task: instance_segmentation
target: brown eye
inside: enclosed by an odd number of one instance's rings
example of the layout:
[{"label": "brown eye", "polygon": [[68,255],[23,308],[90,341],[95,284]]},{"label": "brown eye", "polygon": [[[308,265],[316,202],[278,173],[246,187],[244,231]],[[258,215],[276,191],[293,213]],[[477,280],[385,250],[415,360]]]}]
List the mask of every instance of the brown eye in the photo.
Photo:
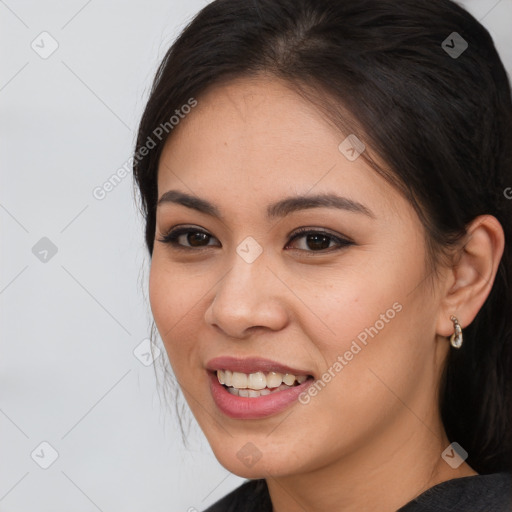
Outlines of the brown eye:
[{"label": "brown eye", "polygon": [[305,244],[309,249],[316,250],[323,250],[328,249],[332,241],[332,237],[322,234],[310,234],[297,238],[305,238]]},{"label": "brown eye", "polygon": [[211,246],[207,243],[215,237],[201,230],[184,227],[171,230],[160,239],[157,241],[175,246],[178,248],[188,249],[196,247],[199,248]]},{"label": "brown eye", "polygon": [[[297,240],[304,239],[304,241],[298,249],[300,251],[313,253],[318,252],[333,252],[330,250],[337,250],[354,244],[355,243],[340,236],[335,235],[323,230],[315,230],[308,228],[304,228],[294,232],[285,248],[289,248],[291,243]],[[212,235],[196,228],[186,227],[182,227],[171,230],[157,241],[170,245],[179,250],[190,250],[204,248],[214,246],[221,246],[218,244],[208,244],[212,240],[217,240]]]},{"label": "brown eye", "polygon": [[300,239],[304,239],[304,242],[299,249],[307,252],[318,252],[325,251],[333,248],[330,243],[334,242],[334,247],[338,249],[351,245],[353,245],[353,242],[325,231],[314,230],[306,228],[294,233],[290,241],[292,242]]},{"label": "brown eye", "polygon": [[186,235],[186,239],[190,244],[192,246],[202,246],[205,241],[208,242],[211,237],[207,234],[202,232],[190,232]]}]

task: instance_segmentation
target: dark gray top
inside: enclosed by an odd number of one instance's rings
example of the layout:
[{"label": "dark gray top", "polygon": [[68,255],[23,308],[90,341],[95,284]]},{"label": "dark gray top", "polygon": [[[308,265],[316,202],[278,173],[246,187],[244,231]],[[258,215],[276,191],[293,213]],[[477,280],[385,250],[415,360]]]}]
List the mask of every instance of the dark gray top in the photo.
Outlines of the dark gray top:
[{"label": "dark gray top", "polygon": [[[512,473],[503,472],[486,475],[478,475],[454,479],[439,484],[429,489],[399,509],[397,512],[512,512]],[[266,482],[262,480],[248,480],[203,512],[273,512]]]}]

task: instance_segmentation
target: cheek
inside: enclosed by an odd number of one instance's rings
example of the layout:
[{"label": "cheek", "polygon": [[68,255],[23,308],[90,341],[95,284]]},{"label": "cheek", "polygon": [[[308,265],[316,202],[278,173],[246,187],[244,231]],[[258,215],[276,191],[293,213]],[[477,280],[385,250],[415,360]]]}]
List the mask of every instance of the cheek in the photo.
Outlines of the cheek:
[{"label": "cheek", "polygon": [[178,265],[170,263],[161,252],[154,251],[149,278],[149,297],[152,311],[156,321],[160,323],[163,327],[173,325],[181,319],[191,310],[204,292],[203,288],[204,276],[198,275],[192,275],[190,271]]},{"label": "cheek", "polygon": [[[333,398],[340,399],[339,392],[334,390],[340,387],[346,392],[350,390],[351,395],[370,403],[375,402],[367,396],[375,392],[376,377],[369,369],[381,372],[390,383],[397,381],[400,374],[406,381],[410,378],[409,369],[415,366],[418,356],[417,340],[410,334],[421,330],[411,331],[411,315],[429,314],[420,285],[413,294],[423,274],[421,266],[409,263],[419,255],[404,251],[398,256],[382,258],[375,264],[371,264],[369,254],[365,264],[355,266],[333,281],[319,293],[309,294],[314,314],[307,314],[307,325],[303,323],[303,328],[315,344],[323,364],[319,370],[334,376],[322,373],[332,383]],[[366,385],[361,384],[363,379],[369,379]],[[307,285],[302,291],[306,294]]]},{"label": "cheek", "polygon": [[[312,339],[317,340],[320,350],[327,351],[331,358],[348,350],[353,340],[358,340],[361,346],[375,335],[380,336],[390,330],[389,325],[396,322],[397,309],[403,309],[402,303],[404,295],[401,289],[401,281],[392,265],[388,265],[385,272],[367,265],[359,265],[346,271],[331,274],[328,285],[317,287],[321,292],[311,293],[313,283],[307,280],[302,283],[297,295],[308,298],[304,301],[309,310],[303,318],[307,320]],[[320,328],[322,332],[314,336],[313,324]],[[401,279],[407,279],[402,272]]]},{"label": "cheek", "polygon": [[153,255],[149,278],[149,297],[152,313],[160,334],[163,338],[166,331],[172,324],[172,317],[179,313],[179,305],[176,300],[177,294],[168,292],[175,289],[177,283],[175,283],[172,275],[165,271],[157,256]]},{"label": "cheek", "polygon": [[158,330],[167,351],[171,365],[175,368],[177,360],[185,356],[189,349],[188,339],[194,339],[191,332],[198,323],[197,313],[198,309],[198,302],[204,292],[200,286],[201,280],[190,279],[185,272],[181,272],[177,269],[172,269],[161,260],[158,256],[154,256],[152,261],[149,279],[149,297],[152,313]]}]

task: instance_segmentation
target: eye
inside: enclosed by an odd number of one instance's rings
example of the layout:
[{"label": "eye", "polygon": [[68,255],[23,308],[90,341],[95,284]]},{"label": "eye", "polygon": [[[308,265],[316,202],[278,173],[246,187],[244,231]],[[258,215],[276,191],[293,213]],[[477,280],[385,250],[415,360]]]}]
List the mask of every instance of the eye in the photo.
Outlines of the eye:
[{"label": "eye", "polygon": [[[304,239],[302,246],[299,250],[307,252],[332,252],[332,250],[338,250],[351,245],[354,245],[354,242],[342,237],[323,230],[308,228],[300,228],[291,235],[291,238],[289,243],[300,239]],[[330,246],[333,241],[335,246]],[[285,247],[287,248],[289,244]]]},{"label": "eye", "polygon": [[[297,250],[306,252],[332,252],[354,244],[354,242],[342,237],[323,230],[308,228],[300,228],[292,234],[288,243],[284,248],[288,248],[292,242],[301,239],[305,240]],[[157,240],[162,243],[171,245],[174,249],[187,251],[196,248],[205,248],[221,244],[208,244],[216,238],[206,232],[192,227],[180,227],[169,231],[161,238]],[[188,245],[181,243],[185,241]],[[334,247],[331,245],[334,241]]]},{"label": "eye", "polygon": [[[205,245],[202,243],[210,241],[213,237],[209,234],[196,228],[188,227],[182,227],[180,228],[172,229],[165,234],[162,238],[157,240],[160,242],[171,245],[175,248],[184,250],[191,249],[198,246],[199,248],[208,246],[208,244]],[[190,245],[183,245],[180,241],[183,237]]]}]

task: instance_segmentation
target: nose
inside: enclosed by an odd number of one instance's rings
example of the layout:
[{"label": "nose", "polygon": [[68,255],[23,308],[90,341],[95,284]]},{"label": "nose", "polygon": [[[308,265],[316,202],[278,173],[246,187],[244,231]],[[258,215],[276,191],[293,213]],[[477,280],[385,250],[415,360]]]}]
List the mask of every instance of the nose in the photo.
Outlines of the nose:
[{"label": "nose", "polygon": [[276,331],[282,329],[287,325],[289,318],[285,304],[287,289],[268,267],[262,254],[255,262],[248,263],[237,256],[231,268],[223,278],[217,283],[214,298],[205,313],[205,320],[208,324],[221,330],[226,336],[242,339],[248,337],[257,329],[265,329]]}]

